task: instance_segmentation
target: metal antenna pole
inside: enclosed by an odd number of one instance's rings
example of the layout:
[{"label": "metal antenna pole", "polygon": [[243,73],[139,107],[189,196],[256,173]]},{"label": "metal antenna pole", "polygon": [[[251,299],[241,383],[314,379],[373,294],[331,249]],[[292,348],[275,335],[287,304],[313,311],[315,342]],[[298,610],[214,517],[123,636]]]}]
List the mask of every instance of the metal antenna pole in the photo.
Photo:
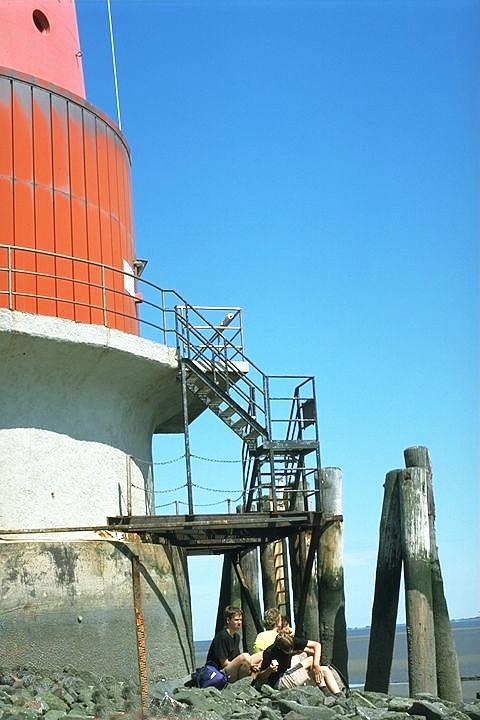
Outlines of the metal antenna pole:
[{"label": "metal antenna pole", "polygon": [[112,60],[116,101],[118,124],[119,129],[122,130],[119,96],[118,85],[116,62],[114,39],[113,30],[111,7],[110,0],[107,0],[107,5],[109,22],[110,36],[112,55]]}]

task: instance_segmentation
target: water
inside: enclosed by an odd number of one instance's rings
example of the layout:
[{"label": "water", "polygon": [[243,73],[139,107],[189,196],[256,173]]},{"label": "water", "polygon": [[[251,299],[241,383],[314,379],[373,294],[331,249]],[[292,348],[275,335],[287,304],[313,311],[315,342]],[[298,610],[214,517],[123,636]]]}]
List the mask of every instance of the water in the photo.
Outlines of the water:
[{"label": "water", "polygon": [[[452,625],[459,662],[461,677],[480,676],[480,617],[466,620],[453,621]],[[363,687],[365,678],[369,636],[369,628],[355,628],[347,630],[347,639],[349,654],[349,674],[351,686]],[[408,696],[408,675],[406,631],[404,626],[397,626],[394,649],[391,676],[390,694],[402,696]],[[195,654],[197,667],[204,664],[211,640],[195,641]],[[465,701],[473,699],[480,690],[480,680],[462,682]]]}]

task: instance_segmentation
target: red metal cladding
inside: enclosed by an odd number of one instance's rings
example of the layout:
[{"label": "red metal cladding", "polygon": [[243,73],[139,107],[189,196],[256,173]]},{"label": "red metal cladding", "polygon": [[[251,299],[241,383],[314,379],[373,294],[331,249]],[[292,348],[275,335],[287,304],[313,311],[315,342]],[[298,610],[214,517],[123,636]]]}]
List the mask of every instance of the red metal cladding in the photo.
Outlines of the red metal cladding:
[{"label": "red metal cladding", "polygon": [[85,91],[79,39],[74,0],[1,0],[0,47],[0,66],[12,68],[13,70],[28,74],[54,84],[84,98]]},{"label": "red metal cladding", "polygon": [[134,247],[132,238],[129,151],[122,136],[112,123],[88,103],[59,89],[6,69],[0,69],[0,233],[0,246],[14,246],[13,251],[0,247],[0,306],[38,314],[55,316],[85,323],[102,324],[137,335],[136,302],[133,287]]}]

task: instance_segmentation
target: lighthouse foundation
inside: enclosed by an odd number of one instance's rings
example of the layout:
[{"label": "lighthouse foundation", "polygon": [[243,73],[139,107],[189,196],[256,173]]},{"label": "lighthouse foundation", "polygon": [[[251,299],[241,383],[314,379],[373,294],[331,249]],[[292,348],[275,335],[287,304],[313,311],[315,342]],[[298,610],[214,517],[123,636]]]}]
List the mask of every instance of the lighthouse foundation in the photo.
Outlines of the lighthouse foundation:
[{"label": "lighthouse foundation", "polygon": [[24,542],[0,542],[1,607],[0,618],[2,641],[0,651],[0,666],[5,669],[29,662],[43,670],[59,670],[69,665],[77,669],[120,678],[135,678],[138,673],[134,608],[132,586],[132,554],[138,555],[147,663],[150,678],[154,680],[184,675],[190,672],[192,665],[192,632],[186,560],[181,549],[165,546],[108,540],[76,541],[41,541],[26,538]]},{"label": "lighthouse foundation", "polygon": [[138,555],[147,658],[153,676],[173,677],[192,670],[193,644],[187,564],[183,551],[168,545],[142,543],[137,536],[95,529],[107,525],[107,516],[154,513],[154,496],[151,449],[152,434],[161,426],[163,432],[177,432],[182,404],[174,349],[106,327],[0,309],[0,622],[1,632],[0,665],[5,668],[29,661],[40,667],[58,668],[67,665],[123,677],[136,672],[136,643],[132,580],[132,555]]}]

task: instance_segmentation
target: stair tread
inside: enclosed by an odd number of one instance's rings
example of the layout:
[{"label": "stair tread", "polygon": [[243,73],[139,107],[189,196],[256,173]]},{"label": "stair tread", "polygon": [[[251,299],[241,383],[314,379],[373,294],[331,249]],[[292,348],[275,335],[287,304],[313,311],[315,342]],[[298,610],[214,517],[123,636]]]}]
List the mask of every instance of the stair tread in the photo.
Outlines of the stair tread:
[{"label": "stair tread", "polygon": [[219,411],[219,416],[222,418],[228,418],[235,414],[237,411],[233,406],[229,406],[225,409],[223,409]]},{"label": "stair tread", "polygon": [[235,430],[243,428],[245,428],[249,425],[248,420],[247,420],[242,417],[241,418],[233,422],[229,422],[230,427]]}]

